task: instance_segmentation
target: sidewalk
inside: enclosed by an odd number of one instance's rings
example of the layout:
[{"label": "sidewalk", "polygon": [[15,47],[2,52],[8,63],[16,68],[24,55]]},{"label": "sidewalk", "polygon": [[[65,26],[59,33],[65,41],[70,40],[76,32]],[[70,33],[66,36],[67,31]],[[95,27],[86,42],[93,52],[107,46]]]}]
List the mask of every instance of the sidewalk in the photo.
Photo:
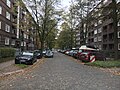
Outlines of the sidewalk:
[{"label": "sidewalk", "polygon": [[4,73],[13,72],[21,69],[14,64],[14,60],[10,60],[12,61],[8,61],[6,62],[0,63],[0,75],[1,77]]}]

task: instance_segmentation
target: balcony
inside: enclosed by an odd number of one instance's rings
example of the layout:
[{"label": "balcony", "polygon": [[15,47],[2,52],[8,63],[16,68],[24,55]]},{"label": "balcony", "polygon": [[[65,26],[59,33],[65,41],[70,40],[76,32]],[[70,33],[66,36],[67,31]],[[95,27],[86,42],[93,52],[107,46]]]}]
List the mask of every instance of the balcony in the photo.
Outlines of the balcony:
[{"label": "balcony", "polygon": [[105,19],[103,22],[103,26],[105,26],[113,22],[113,19],[111,18],[109,19]]}]

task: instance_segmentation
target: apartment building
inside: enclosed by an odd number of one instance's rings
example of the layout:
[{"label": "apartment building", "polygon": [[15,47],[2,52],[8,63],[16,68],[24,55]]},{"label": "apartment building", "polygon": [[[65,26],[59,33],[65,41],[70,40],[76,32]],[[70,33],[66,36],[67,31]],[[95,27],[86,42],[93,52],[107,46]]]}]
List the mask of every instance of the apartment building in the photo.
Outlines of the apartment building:
[{"label": "apartment building", "polygon": [[14,28],[13,21],[13,14],[12,9],[14,4],[14,0],[0,0],[0,47],[15,47],[16,32],[16,28]]},{"label": "apartment building", "polygon": [[35,41],[36,35],[35,22],[31,14],[28,10],[24,3],[20,0],[21,1],[17,1],[17,0],[16,1],[17,6],[16,4],[17,9],[16,7],[17,11],[16,9],[17,13],[17,41],[16,39],[17,43],[17,48],[20,48],[22,50],[33,50],[35,47]]},{"label": "apartment building", "polygon": [[0,47],[10,47],[17,48],[23,50],[33,50],[35,47],[35,39],[36,35],[35,37],[36,31],[34,30],[36,30],[34,26],[35,26],[35,22],[31,14],[28,10],[25,5],[22,1],[23,0],[0,0]]},{"label": "apartment building", "polygon": [[[112,56],[115,50],[115,44],[119,44],[118,45],[118,52],[120,52],[119,49],[120,51],[120,13],[119,9],[117,10],[118,14],[118,28],[117,37],[118,35],[117,39],[117,43],[115,41],[116,38],[114,37],[115,33],[115,31],[113,25],[113,16],[112,18],[113,9],[111,8],[112,4],[112,0],[104,0],[98,4],[89,14],[87,18],[88,18],[89,22],[88,24],[86,21],[84,21],[80,23],[82,25],[79,25],[80,29],[79,28],[80,32],[80,41],[79,39],[80,45],[86,44],[91,45],[92,45],[96,47],[105,52],[111,53],[110,54],[112,58]],[[117,5],[120,8],[120,1],[118,0]],[[87,28],[88,28],[86,32],[86,36],[85,34],[85,30],[87,24]]]}]

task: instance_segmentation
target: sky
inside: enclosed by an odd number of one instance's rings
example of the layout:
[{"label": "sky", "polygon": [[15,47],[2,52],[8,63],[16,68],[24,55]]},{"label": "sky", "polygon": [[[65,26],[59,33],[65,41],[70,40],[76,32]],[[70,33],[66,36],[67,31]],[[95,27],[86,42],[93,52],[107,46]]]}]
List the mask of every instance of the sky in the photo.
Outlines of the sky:
[{"label": "sky", "polygon": [[70,1],[72,0],[61,0],[61,1],[62,8],[63,6],[66,11],[67,11],[70,5]]}]

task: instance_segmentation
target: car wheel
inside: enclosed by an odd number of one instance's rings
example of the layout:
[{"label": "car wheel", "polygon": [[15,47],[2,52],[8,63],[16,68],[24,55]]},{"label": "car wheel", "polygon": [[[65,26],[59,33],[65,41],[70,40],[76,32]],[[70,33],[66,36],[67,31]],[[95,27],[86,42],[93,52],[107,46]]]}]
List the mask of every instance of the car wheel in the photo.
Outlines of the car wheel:
[{"label": "car wheel", "polygon": [[15,64],[21,64],[19,62],[15,60]]}]

